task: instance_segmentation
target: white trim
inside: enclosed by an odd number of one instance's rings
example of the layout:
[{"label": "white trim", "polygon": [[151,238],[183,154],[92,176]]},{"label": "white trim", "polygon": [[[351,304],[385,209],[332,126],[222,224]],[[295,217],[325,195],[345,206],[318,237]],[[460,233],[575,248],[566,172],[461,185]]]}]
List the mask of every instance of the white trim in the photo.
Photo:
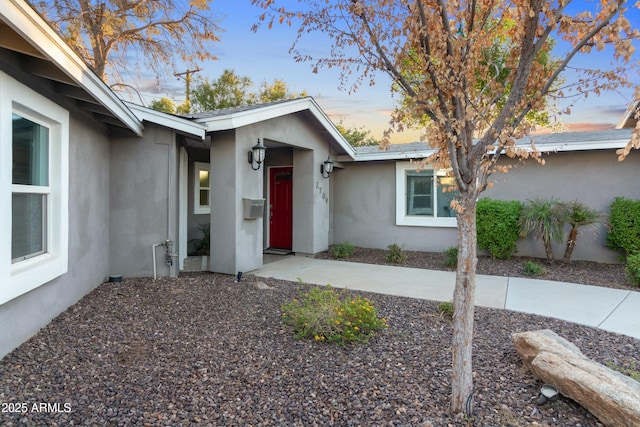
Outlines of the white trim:
[{"label": "white trim", "polygon": [[306,97],[288,101],[274,103],[238,111],[233,111],[226,114],[215,115],[211,117],[199,118],[194,119],[197,123],[201,123],[205,125],[208,132],[212,132],[233,129],[307,110],[315,117],[329,134],[340,146],[352,160],[356,152],[355,150],[346,140],[312,97]]},{"label": "white trim", "polygon": [[[69,112],[51,101],[35,92],[4,73],[0,72],[0,205],[4,207],[0,212],[0,235],[5,236],[4,242],[0,247],[0,305],[46,283],[67,272],[68,266],[68,230],[69,154]],[[11,257],[12,210],[11,205],[13,187],[12,182],[12,130],[11,117],[13,112],[49,127],[49,186],[47,226],[47,251],[43,254],[12,264]]]},{"label": "white trim", "polygon": [[206,134],[206,127],[202,124],[180,117],[155,110],[129,102],[125,102],[125,103],[141,121],[145,121],[163,126],[174,130],[180,132],[195,136],[204,139]]},{"label": "white trim", "polygon": [[[212,193],[211,191],[212,181],[211,183],[212,176],[210,168],[210,163],[200,162],[194,162],[194,169],[193,173],[194,181],[194,214],[211,214],[211,197]],[[209,188],[207,189],[209,192],[209,206],[204,206],[200,204],[200,189],[201,191],[199,173],[202,171],[207,171],[209,175]]]},{"label": "white trim", "polygon": [[[624,148],[630,140],[632,129],[626,128],[624,129],[614,129],[602,131],[573,132],[533,135],[524,137],[516,141],[516,146],[524,149],[530,152],[533,151],[531,144],[533,143],[537,150],[542,153],[601,150]],[[353,157],[353,161],[359,162],[366,161],[419,159],[426,158],[434,154],[435,150],[429,149],[427,142],[413,143],[392,145],[389,150],[370,151],[356,152]],[[336,160],[346,162],[351,160],[346,156],[338,156]]]},{"label": "white trim", "polygon": [[0,4],[0,20],[2,20],[29,43],[41,52],[43,56],[54,64],[80,87],[87,91],[91,95],[116,117],[124,125],[139,136],[143,135],[143,124],[123,102],[116,95],[88,66],[71,48],[40,16],[29,4],[22,0],[2,0]]},{"label": "white trim", "polygon": [[[409,162],[396,162],[396,174],[395,178],[396,182],[396,225],[403,226],[416,226],[439,227],[457,227],[457,218],[453,217],[449,217],[441,218],[432,216],[414,215],[407,215],[406,208],[406,200],[407,194],[406,181],[406,171],[416,171],[416,165]],[[434,192],[434,197],[437,197],[437,192]]]}]

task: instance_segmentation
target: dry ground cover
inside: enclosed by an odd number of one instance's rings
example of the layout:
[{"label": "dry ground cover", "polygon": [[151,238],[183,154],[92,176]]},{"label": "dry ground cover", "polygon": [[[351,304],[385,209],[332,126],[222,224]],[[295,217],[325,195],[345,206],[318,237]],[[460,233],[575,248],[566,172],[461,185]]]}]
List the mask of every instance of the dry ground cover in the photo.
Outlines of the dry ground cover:
[{"label": "dry ground cover", "polygon": [[[477,308],[474,356],[476,410],[473,419],[453,418],[448,411],[451,348],[450,320],[438,315],[434,302],[374,294],[366,294],[391,325],[365,345],[339,346],[311,341],[298,341],[281,320],[281,306],[308,286],[289,282],[261,279],[247,275],[237,284],[231,276],[195,272],[176,279],[126,279],[121,283],[104,283],[0,362],[0,426],[134,425],[155,426],[211,425],[232,426],[392,425],[401,426],[598,426],[598,421],[573,401],[565,398],[539,407],[535,404],[541,383],[524,370],[509,337],[514,332],[548,327],[577,344],[586,355],[602,363],[612,362],[627,369],[639,362],[640,340],[555,320],[507,311]],[[25,412],[6,410],[26,403]]]}]

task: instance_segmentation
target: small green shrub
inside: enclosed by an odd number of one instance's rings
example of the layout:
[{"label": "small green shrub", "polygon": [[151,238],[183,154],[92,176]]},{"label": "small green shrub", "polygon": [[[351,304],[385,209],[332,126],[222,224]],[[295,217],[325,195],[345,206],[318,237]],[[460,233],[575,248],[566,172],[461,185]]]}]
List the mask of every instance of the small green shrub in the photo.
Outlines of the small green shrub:
[{"label": "small green shrub", "polygon": [[354,254],[354,245],[346,241],[345,243],[333,245],[330,250],[331,254],[334,258],[348,258]]},{"label": "small green shrub", "polygon": [[401,248],[398,244],[394,243],[387,247],[389,252],[386,256],[386,260],[388,263],[403,264],[407,263],[407,256],[405,252]]},{"label": "small green shrub", "polygon": [[478,248],[488,250],[493,258],[509,259],[516,250],[516,242],[520,236],[519,219],[520,213],[522,209],[522,204],[518,201],[513,201],[493,200],[489,198],[483,198],[478,201],[476,211],[477,230]]},{"label": "small green shrub", "polygon": [[456,267],[458,262],[458,248],[456,247],[450,247],[443,252],[445,257],[444,265],[451,268]]},{"label": "small green shrub", "polygon": [[530,276],[540,276],[546,273],[546,269],[540,265],[534,262],[528,260],[523,262],[523,271],[525,275]]},{"label": "small green shrub", "polygon": [[640,252],[640,200],[633,200],[622,197],[617,197],[611,205],[609,218],[610,228],[607,237],[607,246],[612,249],[622,251],[628,256],[628,255]]},{"label": "small green shrub", "polygon": [[437,307],[440,314],[441,315],[443,316],[452,318],[454,313],[454,306],[452,302],[440,302]]},{"label": "small green shrub", "polygon": [[301,299],[295,299],[288,303],[282,305],[283,320],[294,328],[296,339],[309,338],[318,341],[334,342],[344,344],[353,342],[360,343],[367,342],[374,332],[388,327],[386,319],[379,317],[377,311],[371,302],[367,298],[350,296],[345,291],[339,292],[329,286],[322,288],[316,286],[300,296]]},{"label": "small green shrub", "polygon": [[632,285],[640,287],[640,253],[636,253],[628,256],[626,263],[626,268],[625,268],[628,280],[630,281]]},{"label": "small green shrub", "polygon": [[632,378],[637,381],[640,381],[640,371],[637,370],[636,362],[631,362],[630,368],[622,367],[618,365],[613,361],[607,361],[606,366],[613,370],[617,371]]}]

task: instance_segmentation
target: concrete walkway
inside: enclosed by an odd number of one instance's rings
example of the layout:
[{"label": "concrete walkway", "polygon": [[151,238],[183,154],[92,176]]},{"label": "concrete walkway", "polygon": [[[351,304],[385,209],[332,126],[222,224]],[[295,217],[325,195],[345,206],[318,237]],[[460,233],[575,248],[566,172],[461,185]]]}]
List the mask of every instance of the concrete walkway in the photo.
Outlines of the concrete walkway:
[{"label": "concrete walkway", "polygon": [[[476,305],[541,315],[590,326],[640,339],[640,292],[629,291],[595,286],[523,278],[477,275],[476,288]],[[430,270],[382,265],[361,264],[341,261],[316,259],[296,256],[265,256],[265,263],[263,267],[248,273],[260,276],[319,285],[330,285],[335,287],[437,301],[451,301],[455,282],[455,272]]]}]

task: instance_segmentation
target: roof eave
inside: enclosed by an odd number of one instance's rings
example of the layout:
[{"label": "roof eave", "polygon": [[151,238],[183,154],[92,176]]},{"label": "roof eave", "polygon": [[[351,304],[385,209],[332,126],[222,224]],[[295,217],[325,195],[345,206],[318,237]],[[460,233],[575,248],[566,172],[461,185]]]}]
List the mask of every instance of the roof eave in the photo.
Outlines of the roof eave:
[{"label": "roof eave", "polygon": [[115,94],[62,39],[36,12],[32,7],[22,0],[5,0],[0,3],[0,16],[11,28],[39,50],[42,55],[54,64],[78,85],[94,97],[126,127],[137,135],[142,136],[144,128],[142,123],[136,116]]},{"label": "roof eave", "polygon": [[211,132],[235,129],[241,127],[287,115],[297,113],[305,110],[309,110],[313,116],[317,119],[329,134],[340,146],[347,154],[350,158],[354,157],[356,153],[353,147],[348,143],[337,129],[333,123],[326,115],[313,98],[307,97],[243,111],[235,112],[223,115],[205,118],[195,119],[195,122],[205,124],[207,132]]},{"label": "roof eave", "polygon": [[158,111],[133,103],[125,102],[129,109],[133,111],[133,112],[140,121],[146,121],[176,130],[183,133],[203,139],[205,138],[207,129],[204,124],[195,122],[191,120]]}]

